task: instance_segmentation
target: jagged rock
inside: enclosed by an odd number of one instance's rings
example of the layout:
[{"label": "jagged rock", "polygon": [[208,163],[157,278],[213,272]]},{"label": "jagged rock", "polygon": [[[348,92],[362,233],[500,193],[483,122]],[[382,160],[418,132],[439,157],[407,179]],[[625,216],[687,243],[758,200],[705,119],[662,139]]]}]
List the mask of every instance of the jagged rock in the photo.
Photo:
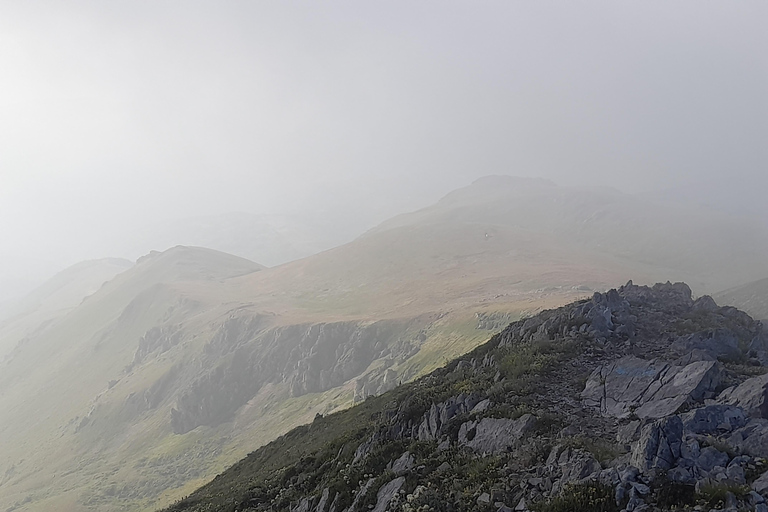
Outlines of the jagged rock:
[{"label": "jagged rock", "polygon": [[476,501],[478,505],[482,506],[490,504],[490,495],[486,492],[484,492],[478,497]]},{"label": "jagged rock", "polygon": [[314,512],[325,512],[326,506],[328,502],[330,494],[330,490],[327,486],[323,491],[320,499],[317,505],[314,509]]},{"label": "jagged rock", "polygon": [[703,448],[699,456],[695,461],[696,467],[704,471],[708,472],[712,471],[715,467],[719,466],[724,469],[728,464],[729,460],[729,456],[713,447],[709,446],[710,447]]},{"label": "jagged rock", "polygon": [[300,500],[298,505],[294,508],[291,508],[291,512],[310,512],[313,508],[315,497],[305,497]]},{"label": "jagged rock", "polygon": [[554,466],[558,461],[560,454],[563,449],[562,445],[556,445],[551,449],[545,464],[550,467]]},{"label": "jagged rock", "polygon": [[[336,493],[336,494],[331,504],[328,509],[328,512],[337,512],[339,509],[339,505],[340,493]],[[319,510],[315,512],[323,512]]]},{"label": "jagged rock", "polygon": [[616,438],[618,443],[624,444],[628,444],[633,442],[637,440],[639,436],[642,424],[642,422],[638,420],[634,420],[625,425],[620,426],[618,430]]},{"label": "jagged rock", "polygon": [[352,503],[349,507],[344,510],[344,512],[350,512],[354,511],[358,509],[358,505],[361,500],[365,498],[366,494],[373,484],[376,478],[369,478],[366,482],[360,489],[356,495]]},{"label": "jagged rock", "polygon": [[602,415],[623,418],[634,414],[639,418],[656,419],[665,417],[675,413],[687,402],[701,400],[716,388],[720,381],[720,370],[717,362],[707,361],[696,362],[683,367],[675,366],[653,360],[645,360],[630,356],[596,369],[590,376],[581,396],[586,406],[599,407]]},{"label": "jagged rock", "polygon": [[695,478],[694,478],[690,469],[679,465],[673,468],[667,472],[667,478],[671,481],[686,484],[690,484],[695,483]]},{"label": "jagged rock", "polygon": [[598,481],[602,484],[608,486],[614,486],[621,482],[621,478],[619,472],[614,468],[608,468],[601,471],[598,477]]},{"label": "jagged rock", "polygon": [[640,471],[637,467],[631,466],[627,466],[620,474],[620,481],[623,483],[630,483],[636,481],[636,480],[640,473]]},{"label": "jagged rock", "polygon": [[754,377],[747,380],[737,386],[726,389],[719,395],[717,399],[719,403],[733,405],[740,407],[745,410],[748,415],[754,418],[764,418],[768,419],[768,374]]},{"label": "jagged rock", "polygon": [[477,405],[481,402],[481,398],[475,394],[467,395],[462,393],[439,404],[433,404],[422,420],[418,428],[417,436],[419,440],[424,441],[434,440],[440,437],[442,433],[442,427],[448,423],[451,419],[460,414],[468,413]]},{"label": "jagged rock", "polygon": [[405,482],[405,477],[398,477],[380,488],[377,494],[377,502],[372,512],[385,512],[390,502],[400,489]]},{"label": "jagged rock", "polygon": [[360,444],[356,450],[353,459],[353,463],[357,463],[359,461],[364,459],[370,453],[373,448],[375,442],[373,438],[370,438]]},{"label": "jagged rock", "polygon": [[739,407],[724,405],[712,405],[693,410],[687,413],[681,415],[685,431],[697,434],[711,434],[729,432],[742,427],[747,424],[747,419],[743,409]]},{"label": "jagged rock", "polygon": [[630,280],[627,284],[619,289],[619,293],[630,303],[663,304],[665,308],[671,311],[685,311],[693,306],[692,292],[690,288],[687,284],[681,282],[675,283],[658,283],[651,287],[635,285]]},{"label": "jagged rock", "polygon": [[491,403],[490,399],[486,399],[481,401],[471,409],[470,413],[475,414],[483,412],[488,409],[491,405]]},{"label": "jagged rock", "polygon": [[560,459],[558,463],[562,470],[562,475],[560,479],[553,484],[552,491],[553,495],[560,493],[569,483],[580,483],[588,481],[595,481],[600,479],[602,472],[602,467],[592,454],[584,450],[566,448],[560,455]]},{"label": "jagged rock", "polygon": [[672,363],[673,365],[680,366],[685,366],[695,362],[706,361],[715,361],[718,359],[712,355],[708,352],[703,350],[695,349],[681,356]]},{"label": "jagged rock", "polygon": [[685,354],[695,350],[703,351],[715,358],[721,358],[731,360],[737,360],[743,355],[739,345],[739,341],[735,333],[727,329],[715,329],[707,331],[693,334],[678,338],[671,346],[672,350],[681,354]]},{"label": "jagged rock", "polygon": [[639,440],[633,448],[631,459],[633,465],[644,472],[657,469],[664,471],[673,467],[680,456],[682,442],[683,424],[679,417],[673,416],[656,421],[644,427]]},{"label": "jagged rock", "polygon": [[461,425],[458,437],[459,443],[465,445],[477,453],[497,453],[505,451],[519,442],[525,434],[531,431],[536,426],[536,418],[530,414],[526,414],[516,420],[510,419],[504,419],[484,418],[478,422],[470,421]]},{"label": "jagged rock", "polygon": [[688,437],[689,438],[684,439],[681,445],[681,458],[691,461],[695,461],[699,456],[701,452],[700,445],[697,439]]},{"label": "jagged rock", "polygon": [[415,466],[415,460],[413,456],[410,452],[406,451],[397,459],[389,464],[387,468],[397,475],[400,475],[408,471]]},{"label": "jagged rock", "polygon": [[695,311],[711,312],[718,311],[719,307],[711,296],[707,295],[704,295],[695,300],[692,306],[692,310]]},{"label": "jagged rock", "polygon": [[753,490],[762,496],[768,495],[768,472],[765,472],[757,479],[753,482],[751,486]]},{"label": "jagged rock", "polygon": [[768,457],[768,420],[764,419],[753,419],[745,426],[735,431],[727,439],[727,443],[741,453],[745,453],[754,457]]},{"label": "jagged rock", "polygon": [[726,475],[728,480],[736,483],[737,484],[742,485],[746,483],[744,468],[739,465],[729,464],[726,470]]}]

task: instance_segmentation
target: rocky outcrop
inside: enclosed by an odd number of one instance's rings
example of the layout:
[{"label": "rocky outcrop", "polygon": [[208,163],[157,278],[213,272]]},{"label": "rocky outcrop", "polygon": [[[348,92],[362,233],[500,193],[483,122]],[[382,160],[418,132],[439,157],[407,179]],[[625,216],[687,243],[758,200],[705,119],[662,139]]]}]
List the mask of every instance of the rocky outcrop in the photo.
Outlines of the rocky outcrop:
[{"label": "rocky outcrop", "polygon": [[633,357],[626,357],[607,365],[602,366],[591,374],[582,395],[585,405],[599,408],[602,415],[611,417],[624,418],[633,415],[642,419],[657,419],[676,413],[684,404],[699,401],[712,396],[720,381],[720,367],[715,361],[694,362],[685,366],[677,366],[655,360],[646,360]]},{"label": "rocky outcrop", "polygon": [[[748,351],[761,347],[762,325],[734,308],[720,308],[709,296],[694,300],[687,285],[666,283],[649,288],[629,283],[620,289],[594,295],[589,299],[513,323],[486,345],[426,377],[392,392],[392,400],[366,401],[365,414],[374,424],[367,432],[345,434],[352,446],[327,451],[327,461],[306,457],[295,468],[314,467],[339,474],[291,478],[287,493],[310,493],[322,501],[321,489],[291,491],[302,482],[333,481],[354,509],[415,511],[422,510],[546,510],[549,505],[577,502],[596,509],[638,512],[653,510],[712,510],[716,503],[711,496],[722,496],[722,509],[767,511],[765,473],[768,466],[768,418],[764,417],[766,376],[748,378],[761,371],[759,359]],[[321,432],[323,418],[310,431]]]},{"label": "rocky outcrop", "polygon": [[728,444],[739,452],[756,457],[768,458],[768,420],[764,419],[753,419],[743,427],[736,430],[725,439]]},{"label": "rocky outcrop", "polygon": [[417,438],[422,441],[434,440],[439,438],[444,433],[443,429],[451,419],[461,414],[465,414],[471,412],[482,400],[482,396],[475,394],[461,394],[439,404],[433,404],[423,418],[418,427],[417,434]]},{"label": "rocky outcrop", "polygon": [[687,354],[696,351],[703,354],[706,354],[713,359],[720,359],[737,361],[744,355],[739,345],[739,339],[733,331],[726,329],[714,329],[679,337],[672,345],[671,349],[676,352],[682,354]]},{"label": "rocky outcrop", "polygon": [[685,430],[695,434],[717,434],[730,432],[744,426],[748,420],[744,410],[739,407],[720,405],[709,405],[711,406],[702,407],[681,415],[682,422]]},{"label": "rocky outcrop", "polygon": [[523,436],[533,430],[536,424],[536,418],[530,414],[526,414],[518,419],[504,419],[484,418],[478,422],[470,421],[462,424],[458,434],[458,443],[465,446],[477,453],[486,454],[497,453],[505,451],[519,443]]},{"label": "rocky outcrop", "polygon": [[768,419],[768,374],[748,379],[739,385],[726,389],[717,397],[718,403],[734,405],[740,407],[750,416],[754,418],[763,418]]},{"label": "rocky outcrop", "polygon": [[[408,332],[408,323],[391,320],[375,322],[345,322],[297,325],[264,329],[269,324],[263,316],[250,317],[244,313],[245,317],[235,316],[224,321],[204,350],[217,365],[189,385],[177,398],[176,405],[171,412],[171,425],[175,433],[185,433],[201,425],[214,426],[227,421],[267,383],[282,383],[288,386],[293,396],[325,391],[341,385],[359,375],[375,360],[385,357],[404,359],[410,356],[418,347],[416,340],[401,339],[402,333]],[[376,392],[383,386],[394,387],[397,380],[384,372],[385,383],[378,385]]]},{"label": "rocky outcrop", "polygon": [[631,461],[633,465],[643,471],[658,470],[667,470],[673,467],[681,453],[683,430],[683,424],[679,417],[674,416],[659,420],[647,426],[642,430],[640,438],[633,448]]},{"label": "rocky outcrop", "polygon": [[373,512],[385,512],[393,498],[394,498],[405,482],[405,477],[398,477],[381,487],[378,492],[376,504],[372,511]]}]

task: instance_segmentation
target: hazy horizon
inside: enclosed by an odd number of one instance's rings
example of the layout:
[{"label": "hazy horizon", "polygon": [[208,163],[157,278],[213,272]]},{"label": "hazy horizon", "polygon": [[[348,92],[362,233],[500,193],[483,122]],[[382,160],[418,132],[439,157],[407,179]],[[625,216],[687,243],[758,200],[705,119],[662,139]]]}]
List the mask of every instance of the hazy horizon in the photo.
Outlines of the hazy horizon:
[{"label": "hazy horizon", "polygon": [[121,242],[146,228],[190,218],[240,213],[322,219],[338,227],[340,241],[395,214],[427,206],[451,191],[490,173],[542,177],[566,186],[608,186],[625,192],[698,202],[751,215],[768,211],[761,203],[768,181],[768,55],[768,36],[762,28],[768,6],[758,2],[703,4],[695,2],[627,4],[507,3],[410,2],[366,3],[185,3],[24,2],[0,7],[0,64],[6,71],[0,81],[0,231],[0,281],[37,278],[80,260],[108,256],[123,257]]}]

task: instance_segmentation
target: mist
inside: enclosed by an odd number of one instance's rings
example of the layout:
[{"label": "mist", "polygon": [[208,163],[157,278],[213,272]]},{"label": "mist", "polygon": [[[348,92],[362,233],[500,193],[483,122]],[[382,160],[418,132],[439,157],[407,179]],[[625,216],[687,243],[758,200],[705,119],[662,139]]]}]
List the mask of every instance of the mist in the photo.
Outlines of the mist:
[{"label": "mist", "polygon": [[65,266],[84,259],[110,256],[135,258],[146,246],[125,243],[157,227],[197,218],[237,213],[323,222],[322,237],[308,252],[342,243],[394,215],[426,206],[450,191],[489,173],[542,177],[567,186],[612,187],[623,192],[703,204],[752,216],[765,214],[768,154],[768,37],[763,27],[768,8],[763,2],[588,3],[432,2],[230,2],[27,2],[2,5],[0,19],[0,257],[0,281],[37,282]]}]

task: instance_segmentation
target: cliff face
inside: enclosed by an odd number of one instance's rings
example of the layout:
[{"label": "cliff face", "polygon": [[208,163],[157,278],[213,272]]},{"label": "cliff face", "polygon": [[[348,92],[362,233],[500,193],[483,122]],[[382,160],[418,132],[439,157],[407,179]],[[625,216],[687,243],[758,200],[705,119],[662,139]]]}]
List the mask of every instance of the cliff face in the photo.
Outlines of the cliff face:
[{"label": "cliff face", "polygon": [[768,487],[768,370],[765,359],[768,337],[761,323],[733,307],[720,307],[708,296],[694,300],[686,284],[661,284],[650,288],[629,283],[622,288],[514,323],[478,349],[419,380],[340,413],[315,419],[311,426],[299,428],[260,449],[169,510],[294,510],[328,512],[379,510],[646,510],[701,509],[765,510]]},{"label": "cliff face", "polygon": [[[175,433],[185,433],[201,425],[213,426],[231,420],[236,411],[257,394],[262,387],[268,384],[284,383],[289,386],[291,396],[296,397],[311,393],[320,393],[339,386],[360,375],[376,360],[386,358],[389,362],[404,361],[418,351],[418,339],[408,339],[409,321],[343,322],[293,325],[265,329],[260,317],[237,316],[224,322],[204,349],[205,357],[212,362],[223,361],[194,381],[178,398],[176,407],[171,410],[171,424]],[[380,391],[378,387],[370,392]]]}]

